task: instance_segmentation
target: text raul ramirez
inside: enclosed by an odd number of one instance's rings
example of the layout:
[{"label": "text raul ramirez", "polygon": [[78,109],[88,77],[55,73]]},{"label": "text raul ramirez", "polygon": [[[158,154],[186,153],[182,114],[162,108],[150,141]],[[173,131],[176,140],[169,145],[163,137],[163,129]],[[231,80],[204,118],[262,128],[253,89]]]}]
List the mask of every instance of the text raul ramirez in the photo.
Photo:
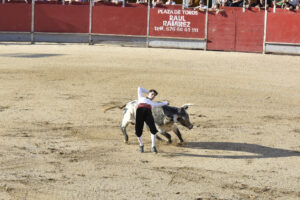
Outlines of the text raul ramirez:
[{"label": "text raul ramirez", "polygon": [[189,10],[182,10],[162,9],[158,9],[157,11],[157,15],[162,17],[158,18],[161,19],[159,27],[157,23],[155,27],[154,25],[154,30],[158,32],[166,32],[164,31],[171,32],[191,32],[195,33],[199,32],[197,27],[193,27],[191,23],[191,17],[193,18],[197,17],[199,13],[197,11]]}]

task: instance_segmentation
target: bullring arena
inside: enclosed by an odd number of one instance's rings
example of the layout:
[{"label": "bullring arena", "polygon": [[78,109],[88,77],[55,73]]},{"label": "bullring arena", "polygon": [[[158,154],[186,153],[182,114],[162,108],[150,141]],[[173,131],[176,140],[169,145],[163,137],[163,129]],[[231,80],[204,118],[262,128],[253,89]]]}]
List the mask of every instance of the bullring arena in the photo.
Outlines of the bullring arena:
[{"label": "bullring arena", "polygon": [[[186,50],[130,47],[123,47],[115,45],[74,45],[38,44],[34,45],[20,44],[1,44],[0,49],[0,135],[1,139],[0,154],[1,161],[0,186],[0,199],[41,199],[182,199],[214,200],[235,199],[300,199],[300,72],[300,57],[296,56]],[[134,134],[133,126],[128,127],[129,143],[125,145],[120,127],[123,110],[115,109],[102,113],[107,106],[122,104],[137,98],[137,89],[139,85],[149,89],[154,87],[160,93],[156,100],[169,100],[171,106],[180,106],[186,103],[194,103],[187,111],[194,126],[192,130],[179,126],[185,141],[184,145],[178,145],[178,140],[172,132],[173,144],[160,141],[157,145],[159,153],[155,154],[150,151],[151,145],[149,130],[144,130],[145,153],[138,152],[138,142]]]}]

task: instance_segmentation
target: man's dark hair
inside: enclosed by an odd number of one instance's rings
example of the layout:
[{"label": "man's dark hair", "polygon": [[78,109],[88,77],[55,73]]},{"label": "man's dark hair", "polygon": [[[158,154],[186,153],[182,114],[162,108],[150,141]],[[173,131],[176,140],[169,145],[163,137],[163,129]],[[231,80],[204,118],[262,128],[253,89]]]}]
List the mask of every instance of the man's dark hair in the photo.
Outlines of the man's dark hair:
[{"label": "man's dark hair", "polygon": [[154,92],[157,97],[158,93],[156,90],[152,89],[151,90],[150,88],[149,93],[152,92]]}]

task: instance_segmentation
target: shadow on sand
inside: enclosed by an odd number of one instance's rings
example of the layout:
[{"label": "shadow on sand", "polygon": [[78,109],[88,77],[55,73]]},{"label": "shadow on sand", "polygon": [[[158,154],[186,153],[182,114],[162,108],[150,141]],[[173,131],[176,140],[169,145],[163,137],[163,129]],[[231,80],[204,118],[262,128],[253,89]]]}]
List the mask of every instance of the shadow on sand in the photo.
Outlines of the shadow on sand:
[{"label": "shadow on sand", "polygon": [[0,57],[13,57],[28,58],[39,58],[48,57],[61,56],[64,54],[44,54],[28,53],[14,53],[12,54],[0,54]]},{"label": "shadow on sand", "polygon": [[180,156],[201,157],[215,158],[238,159],[245,159],[268,158],[287,157],[296,156],[300,156],[300,152],[299,151],[295,151],[268,147],[255,144],[240,143],[220,142],[187,142],[182,148],[198,149],[207,150],[233,151],[238,152],[245,152],[250,153],[256,155],[210,155],[200,154],[180,153],[176,153],[171,155],[174,156]]}]

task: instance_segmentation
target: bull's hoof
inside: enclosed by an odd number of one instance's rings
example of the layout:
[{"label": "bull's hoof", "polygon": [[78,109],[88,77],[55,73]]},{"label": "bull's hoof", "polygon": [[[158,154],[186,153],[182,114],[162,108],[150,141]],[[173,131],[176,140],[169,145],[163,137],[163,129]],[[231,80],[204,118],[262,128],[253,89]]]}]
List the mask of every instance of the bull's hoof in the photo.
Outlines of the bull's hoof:
[{"label": "bull's hoof", "polygon": [[172,142],[172,140],[170,139],[166,142],[169,144],[173,143]]},{"label": "bull's hoof", "polygon": [[125,135],[124,138],[124,143],[128,144],[128,135]]},{"label": "bull's hoof", "polygon": [[152,146],[152,151],[157,154],[158,152],[155,146],[153,148]]},{"label": "bull's hoof", "polygon": [[139,148],[141,149],[139,149],[142,154],[144,151],[144,146],[140,146]]},{"label": "bull's hoof", "polygon": [[177,145],[178,146],[184,146],[185,145],[184,141],[180,141]]}]

